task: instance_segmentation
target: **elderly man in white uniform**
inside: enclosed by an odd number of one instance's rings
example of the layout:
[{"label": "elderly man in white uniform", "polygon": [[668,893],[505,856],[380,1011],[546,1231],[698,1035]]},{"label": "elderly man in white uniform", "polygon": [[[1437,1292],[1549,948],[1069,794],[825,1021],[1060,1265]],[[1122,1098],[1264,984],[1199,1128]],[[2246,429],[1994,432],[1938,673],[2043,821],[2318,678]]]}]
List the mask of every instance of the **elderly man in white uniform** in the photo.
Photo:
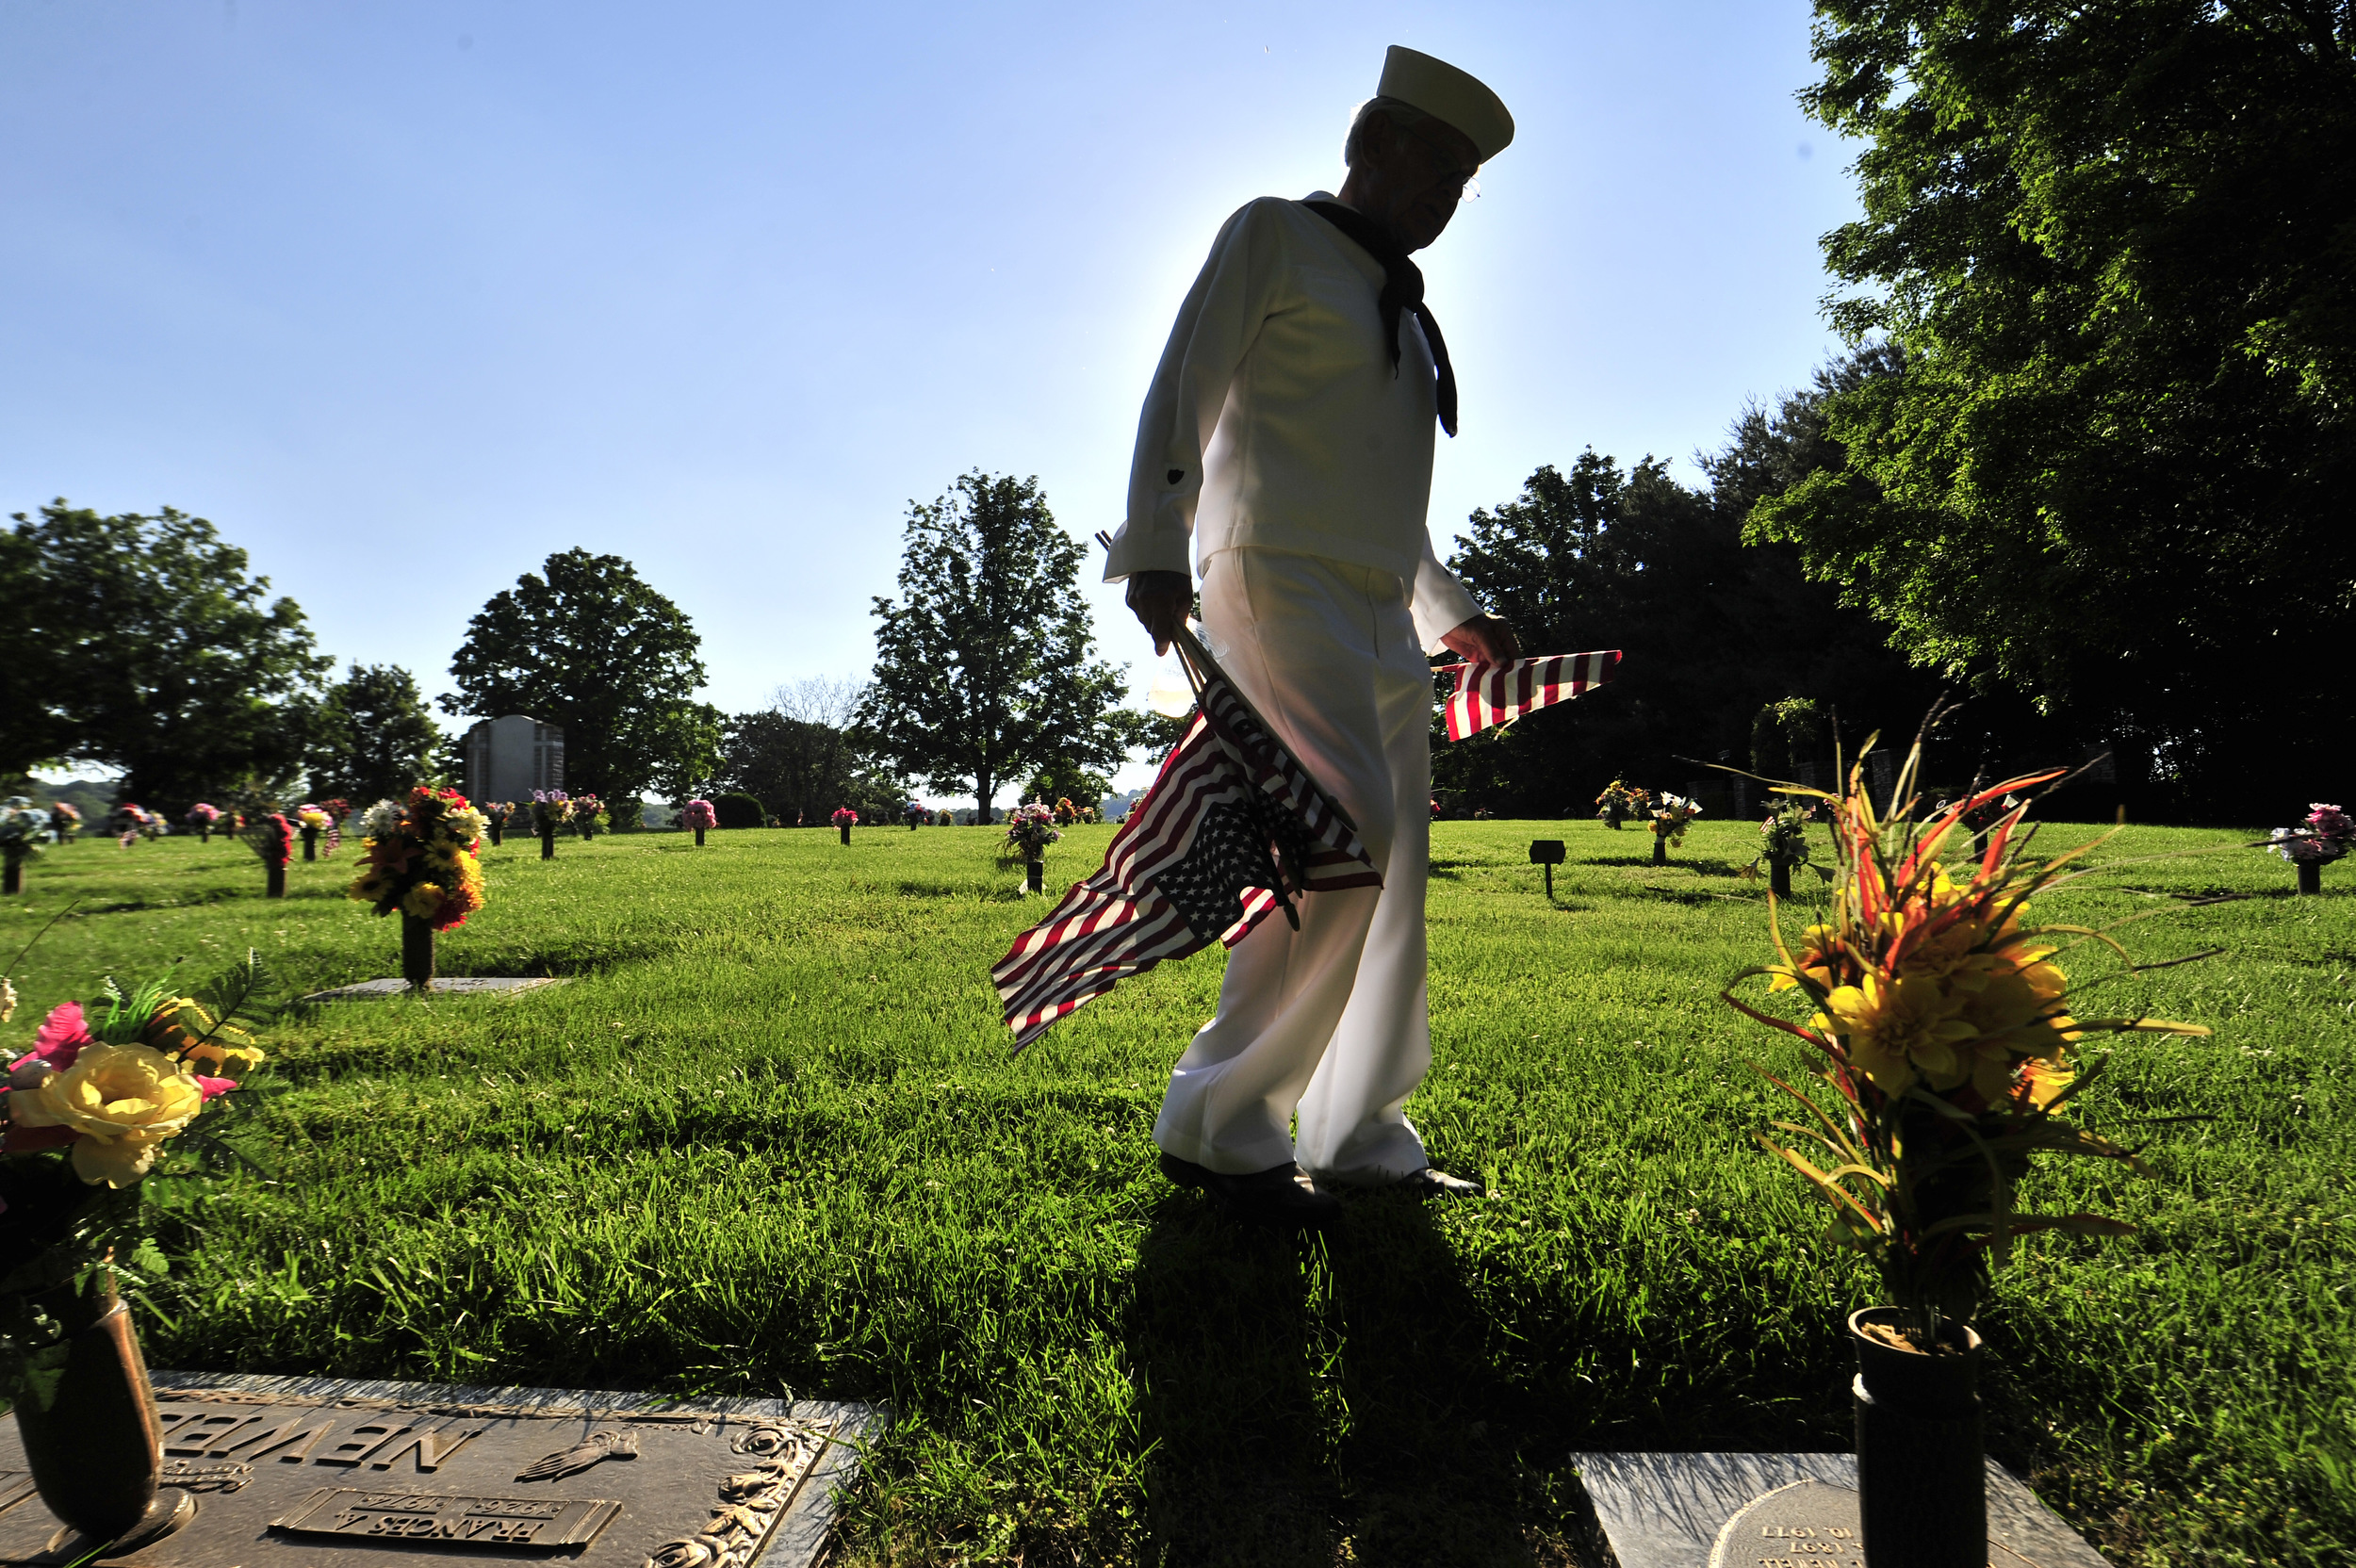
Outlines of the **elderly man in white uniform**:
[{"label": "elderly man in white uniform", "polygon": [[1126,514],[1105,570],[1163,651],[1194,596],[1188,547],[1201,563],[1203,629],[1232,678],[1357,825],[1384,886],[1306,895],[1299,927],[1269,919],[1232,951],[1217,1011],[1177,1063],[1154,1133],[1168,1174],[1256,1217],[1316,1226],[1338,1211],[1333,1184],[1404,1184],[1426,1198],[1475,1193],[1474,1184],[1433,1169],[1401,1106],[1430,1067],[1425,932],[1432,651],[1498,661],[1519,656],[1511,629],[1483,612],[1435,558],[1426,525],[1436,420],[1454,433],[1457,399],[1445,347],[1410,256],[1445,230],[1477,168],[1511,141],[1513,121],[1498,98],[1474,77],[1432,57],[1395,46],[1348,136],[1341,192],[1251,202],[1227,221],[1178,317],[1142,413]]}]

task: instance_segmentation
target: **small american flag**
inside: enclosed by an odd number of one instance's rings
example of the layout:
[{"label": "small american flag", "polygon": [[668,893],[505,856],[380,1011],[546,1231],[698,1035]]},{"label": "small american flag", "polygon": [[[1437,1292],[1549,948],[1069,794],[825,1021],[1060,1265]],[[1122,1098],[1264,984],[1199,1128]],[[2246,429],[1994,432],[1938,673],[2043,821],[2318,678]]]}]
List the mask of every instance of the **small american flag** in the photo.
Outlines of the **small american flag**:
[{"label": "small american flag", "polygon": [[1438,674],[1456,674],[1458,686],[1445,705],[1448,738],[1459,742],[1492,727],[1512,721],[1530,711],[1573,698],[1612,679],[1622,656],[1618,649],[1523,659],[1501,664],[1463,662],[1440,667]]},{"label": "small american flag", "polygon": [[1022,935],[991,972],[1020,1052],[1055,1021],[1127,976],[1220,941],[1232,947],[1278,907],[1298,926],[1291,899],[1305,892],[1383,885],[1351,823],[1236,692],[1195,638],[1181,629],[1179,649],[1200,682],[1197,713],[1143,799],[1134,805],[1098,873],[1074,886],[1047,919]]}]

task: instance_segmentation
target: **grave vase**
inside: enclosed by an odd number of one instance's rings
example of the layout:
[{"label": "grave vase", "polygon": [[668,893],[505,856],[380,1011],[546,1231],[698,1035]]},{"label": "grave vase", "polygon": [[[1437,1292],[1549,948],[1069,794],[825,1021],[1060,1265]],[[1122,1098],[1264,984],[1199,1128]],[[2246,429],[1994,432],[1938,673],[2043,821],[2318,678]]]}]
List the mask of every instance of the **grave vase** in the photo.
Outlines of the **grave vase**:
[{"label": "grave vase", "polygon": [[1789,899],[1792,895],[1792,866],[1788,861],[1770,859],[1770,883],[1771,890],[1776,898]]},{"label": "grave vase", "polygon": [[282,899],[286,896],[286,869],[285,860],[266,860],[266,898]]},{"label": "grave vase", "polygon": [[543,825],[540,830],[541,851],[541,858],[544,861],[555,858],[556,825],[552,822]]},{"label": "grave vase", "polygon": [[695,846],[702,847],[705,843],[705,827],[698,826],[694,829]]},{"label": "grave vase", "polygon": [[41,1502],[65,1527],[67,1560],[124,1554],[172,1532],[195,1515],[195,1498],[176,1489],[156,1489],[162,1462],[162,1441],[146,1368],[127,1308],[114,1293],[110,1276],[102,1268],[84,1290],[70,1283],[34,1294],[29,1299],[56,1326],[52,1339],[24,1346],[10,1357],[6,1379],[26,1460]]},{"label": "grave vase", "polygon": [[432,990],[435,971],[437,933],[430,920],[404,913],[401,916],[402,939],[402,979],[415,990],[421,992]]},{"label": "grave vase", "polygon": [[303,859],[307,863],[315,862],[317,858],[317,849],[319,835],[319,829],[306,827],[303,829],[301,835],[303,842]]},{"label": "grave vase", "polygon": [[1027,890],[1035,893],[1043,891],[1043,862],[1037,858],[1030,858],[1025,865]]},{"label": "grave vase", "polygon": [[1667,849],[1668,845],[1667,835],[1656,832],[1652,848],[1652,863],[1656,865],[1667,865]]},{"label": "grave vase", "polygon": [[211,829],[209,824],[201,825],[199,828],[201,844],[209,844],[209,838]]},{"label": "grave vase", "polygon": [[840,841],[844,845],[848,845],[851,841],[851,828],[849,824],[842,824],[840,827]]},{"label": "grave vase", "polygon": [[1939,1355],[1903,1349],[1861,1332],[1865,1325],[1897,1325],[1899,1309],[1885,1306],[1856,1311],[1847,1321],[1858,1368],[1853,1383],[1857,1484],[1865,1560],[1870,1568],[1986,1568],[1988,1553],[1982,1408],[1975,1387],[1984,1344],[1970,1327],[1942,1319]]},{"label": "grave vase", "polygon": [[499,847],[502,842],[503,824],[498,820],[490,820],[487,825],[491,844],[495,847]]},{"label": "grave vase", "polygon": [[[2319,895],[2321,862],[2313,860],[2296,861],[2297,878],[2297,892],[2301,895]],[[15,890],[14,874],[14,862],[10,864],[11,880],[9,891]]]},{"label": "grave vase", "polygon": [[11,896],[22,891],[23,881],[23,864],[26,857],[24,852],[11,846],[6,853],[4,864],[0,864],[0,891]]}]

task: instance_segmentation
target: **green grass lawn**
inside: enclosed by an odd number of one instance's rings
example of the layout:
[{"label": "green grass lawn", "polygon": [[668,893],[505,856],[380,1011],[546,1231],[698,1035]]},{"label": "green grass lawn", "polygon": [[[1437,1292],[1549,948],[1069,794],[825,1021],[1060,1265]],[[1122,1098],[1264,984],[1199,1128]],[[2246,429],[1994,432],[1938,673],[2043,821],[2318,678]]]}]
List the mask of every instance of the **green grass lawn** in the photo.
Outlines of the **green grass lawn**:
[{"label": "green grass lawn", "polygon": [[[1819,1245],[1820,1213],[1749,1138],[1776,1108],[1745,1062],[1800,1069],[1801,1047],[1741,1020],[1717,1000],[1726,978],[1767,955],[1764,900],[1732,874],[1755,842],[1744,825],[1700,823],[1668,869],[1646,864],[1647,836],[1576,822],[1441,824],[1432,901],[1434,1071],[1409,1109],[1441,1165],[1487,1184],[1485,1200],[1437,1210],[1366,1196],[1322,1246],[1238,1231],[1157,1175],[1149,1135],[1166,1067],[1214,1004],[1219,953],[1125,984],[1011,1060],[987,969],[1042,911],[980,829],[730,832],[567,841],[548,866],[530,840],[487,854],[490,907],[442,942],[444,973],[561,973],[571,985],[528,996],[298,1008],[273,1031],[272,1179],[227,1183],[174,1248],[175,1279],[142,1307],[151,1362],[171,1367],[887,1399],[897,1420],[844,1514],[843,1555],[853,1562],[1491,1563],[1568,1560],[1580,1448],[1842,1448],[1850,1421],[1840,1316],[1877,1294],[1857,1264]],[[2087,1162],[2032,1179],[2031,1207],[2106,1209],[2143,1227],[2119,1243],[2044,1237],[2021,1247],[1991,1311],[1990,1448],[2120,1564],[2356,1562],[2355,900],[2336,867],[2320,900],[2292,898],[2290,869],[2223,833],[2132,828],[2102,852],[2114,870],[2039,911],[2093,924],[2153,907],[2131,942],[2149,960],[2223,944],[2228,956],[2109,987],[2109,1003],[2213,1025],[2215,1039],[2129,1044],[2086,1107],[2095,1125],[2148,1148],[2151,1181]],[[198,971],[254,945],[302,991],[396,972],[397,928],[341,898],[352,859],[291,868],[289,897],[270,904],[246,849],[178,839],[123,851],[103,839],[50,851],[0,914],[0,959],[71,899],[82,902],[16,972],[26,1004],[0,1037],[21,1050],[47,1006],[182,956]],[[1050,854],[1051,889],[1093,870],[1110,828],[1079,828]],[[1569,841],[1551,906],[1525,853],[1537,835]]]}]

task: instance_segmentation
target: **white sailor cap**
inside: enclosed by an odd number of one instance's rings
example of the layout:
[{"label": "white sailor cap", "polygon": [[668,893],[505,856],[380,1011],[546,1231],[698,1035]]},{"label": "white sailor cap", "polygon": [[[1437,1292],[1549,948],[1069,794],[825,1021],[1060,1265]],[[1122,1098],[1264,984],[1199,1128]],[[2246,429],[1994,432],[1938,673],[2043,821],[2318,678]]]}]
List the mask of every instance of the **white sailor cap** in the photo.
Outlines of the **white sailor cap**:
[{"label": "white sailor cap", "polygon": [[1443,121],[1465,135],[1474,143],[1480,161],[1486,162],[1510,144],[1515,132],[1513,118],[1497,95],[1476,77],[1437,58],[1397,44],[1388,48],[1377,95],[1399,100]]}]

